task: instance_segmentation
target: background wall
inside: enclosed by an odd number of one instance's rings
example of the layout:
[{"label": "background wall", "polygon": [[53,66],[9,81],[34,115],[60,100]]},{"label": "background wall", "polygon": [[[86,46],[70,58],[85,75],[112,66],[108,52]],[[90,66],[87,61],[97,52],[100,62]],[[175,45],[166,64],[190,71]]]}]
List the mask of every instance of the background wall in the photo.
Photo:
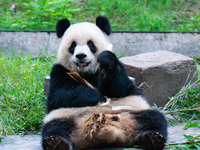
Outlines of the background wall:
[{"label": "background wall", "polygon": [[[155,51],[160,50],[165,50],[180,53],[189,56],[200,56],[200,33],[145,33],[123,32],[113,32],[109,38],[114,47],[113,46],[113,50],[117,55],[122,56],[130,56],[142,53]],[[3,54],[9,54],[11,51],[18,55],[26,55],[30,53],[36,57],[39,53],[45,54],[50,52],[51,53],[56,54],[60,41],[56,36],[55,32],[8,32],[2,31],[0,34],[0,49],[3,50]]]}]

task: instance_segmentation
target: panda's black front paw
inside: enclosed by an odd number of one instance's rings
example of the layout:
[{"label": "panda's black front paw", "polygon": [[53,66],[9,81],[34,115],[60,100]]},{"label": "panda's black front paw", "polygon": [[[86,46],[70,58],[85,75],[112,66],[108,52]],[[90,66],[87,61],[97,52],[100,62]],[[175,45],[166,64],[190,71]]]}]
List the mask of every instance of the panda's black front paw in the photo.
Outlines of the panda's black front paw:
[{"label": "panda's black front paw", "polygon": [[99,56],[97,60],[99,64],[99,71],[100,75],[102,78],[103,79],[107,79],[109,74],[115,73],[116,68],[117,70],[118,59],[112,52],[108,51],[103,51],[105,52],[102,52]]},{"label": "panda's black front paw", "polygon": [[51,136],[49,137],[48,137],[44,139],[43,140],[43,149],[46,150],[62,150],[60,149],[65,150],[72,150],[72,144],[66,139],[59,136]]}]

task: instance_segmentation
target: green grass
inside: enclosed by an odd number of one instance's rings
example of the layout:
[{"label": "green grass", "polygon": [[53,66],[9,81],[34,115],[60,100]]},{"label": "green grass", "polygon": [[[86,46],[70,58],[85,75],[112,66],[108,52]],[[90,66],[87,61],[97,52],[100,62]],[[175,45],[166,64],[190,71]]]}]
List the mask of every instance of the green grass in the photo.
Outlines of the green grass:
[{"label": "green grass", "polygon": [[55,30],[55,25],[58,19],[65,18],[65,17],[69,19],[74,23],[82,21],[95,21],[96,16],[101,15],[106,16],[110,19],[112,27],[114,31],[187,31],[200,32],[200,0],[111,0],[83,0],[85,1],[79,0],[35,0],[31,1],[23,0],[15,0],[15,9],[11,10],[10,11],[11,1],[7,0],[3,0],[0,3],[1,7],[0,12],[0,30]]},{"label": "green grass", "polygon": [[1,54],[0,61],[0,117],[0,135],[15,134],[20,134],[35,133],[39,131],[41,127],[44,115],[45,115],[45,97],[43,93],[43,84],[45,76],[49,75],[52,65],[56,57],[45,57],[47,58],[41,57],[35,58],[31,55],[24,57],[20,57],[14,56],[11,54],[8,56],[2,56]]}]

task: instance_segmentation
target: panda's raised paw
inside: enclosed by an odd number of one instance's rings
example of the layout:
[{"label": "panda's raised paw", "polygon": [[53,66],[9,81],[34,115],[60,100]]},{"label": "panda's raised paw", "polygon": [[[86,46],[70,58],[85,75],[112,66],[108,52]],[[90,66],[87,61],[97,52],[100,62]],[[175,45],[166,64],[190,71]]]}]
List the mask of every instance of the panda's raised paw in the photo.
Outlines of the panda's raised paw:
[{"label": "panda's raised paw", "polygon": [[164,148],[166,140],[162,135],[157,132],[153,131],[145,131],[147,132],[143,132],[136,136],[135,140],[136,144],[139,144],[143,149],[148,150],[162,150]]},{"label": "panda's raised paw", "polygon": [[48,137],[44,139],[43,140],[43,146],[44,150],[62,150],[60,149],[65,150],[72,150],[72,144],[66,139],[59,136],[51,136],[49,137]]},{"label": "panda's raised paw", "polygon": [[108,51],[103,51],[105,52],[102,52],[99,56],[97,60],[99,64],[99,72],[101,76],[102,79],[105,80],[109,78],[108,75],[111,75],[113,73],[114,75],[117,69],[118,60],[116,56],[112,52]]},{"label": "panda's raised paw", "polygon": [[113,67],[117,65],[118,59],[115,54],[109,51],[105,51],[101,53],[98,57],[97,61],[100,65],[102,67]]}]

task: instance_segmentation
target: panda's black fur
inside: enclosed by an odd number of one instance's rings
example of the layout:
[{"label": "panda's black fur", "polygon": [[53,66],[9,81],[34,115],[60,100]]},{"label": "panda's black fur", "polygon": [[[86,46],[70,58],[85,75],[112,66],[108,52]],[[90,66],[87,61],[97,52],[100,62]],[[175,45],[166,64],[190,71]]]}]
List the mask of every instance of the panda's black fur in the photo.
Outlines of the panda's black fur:
[{"label": "panda's black fur", "polygon": [[[167,134],[167,122],[163,114],[158,111],[151,109],[143,97],[140,96],[142,91],[134,85],[128,77],[125,67],[123,65],[113,53],[105,49],[100,50],[98,43],[95,39],[88,39],[86,43],[90,50],[92,55],[95,55],[96,59],[96,65],[92,65],[98,69],[96,69],[83,72],[79,72],[81,76],[97,89],[93,89],[82,83],[76,81],[67,74],[70,68],[66,65],[66,61],[61,53],[65,55],[69,53],[68,59],[72,57],[77,43],[73,44],[74,40],[72,40],[65,52],[65,40],[61,45],[58,57],[62,58],[53,67],[51,72],[50,87],[48,98],[46,106],[48,114],[44,120],[44,126],[42,130],[42,144],[44,149],[71,149],[94,148],[117,147],[131,147],[138,144],[145,149],[163,149]],[[120,114],[121,118],[119,121],[108,120],[102,128],[93,135],[93,138],[83,136],[82,131],[86,126],[84,123],[93,113],[116,114]],[[95,30],[100,30],[106,34],[104,35],[109,35],[111,31],[109,20],[104,17],[97,17]],[[58,37],[64,36],[63,40],[68,38],[67,31],[70,26],[70,22],[66,19],[57,22],[56,31]],[[82,62],[84,57],[86,57],[84,53],[79,53],[75,55],[80,62],[80,64],[74,63],[74,67],[87,66],[87,62]],[[106,102],[108,96],[111,100],[108,108],[97,104]],[[113,107],[117,107],[122,105],[121,109],[113,110]],[[91,40],[93,45],[88,44]],[[102,40],[102,44],[107,42]],[[92,48],[96,48],[95,52]],[[81,23],[78,27],[83,25]],[[99,45],[103,47],[104,45]]]},{"label": "panda's black fur", "polygon": [[[97,102],[105,102],[106,100],[105,96],[101,93],[94,89],[92,89],[86,85],[83,84],[72,79],[68,74],[66,73],[70,71],[66,69],[61,65],[59,64],[55,64],[51,72],[50,89],[47,102],[47,112],[60,108],[77,107],[93,106],[97,104],[99,103]],[[81,76],[93,85],[96,86],[98,81],[98,73],[94,73],[96,74],[87,75],[87,78],[83,76]]]},{"label": "panda's black fur", "polygon": [[[94,74],[90,74],[82,75],[83,78],[99,90],[98,92],[96,89],[92,89],[86,85],[76,81],[66,74],[70,71],[66,69],[60,64],[55,64],[51,72],[50,89],[47,102],[47,112],[49,112],[56,109],[66,107],[64,108],[71,107],[78,107],[93,106],[101,102],[106,102],[105,96],[112,98],[113,97],[124,97],[130,95],[136,95],[141,94],[141,89],[137,88],[128,77],[125,68],[112,52],[105,51],[99,55],[98,60],[100,64],[99,70]],[[107,75],[105,78],[105,74]]]},{"label": "panda's black fur", "polygon": [[125,67],[123,65],[112,52],[108,51],[104,51],[104,52],[100,54],[97,60],[100,65],[99,68],[99,80],[98,88],[102,93],[108,97],[113,98],[113,97],[118,98],[127,96],[132,95],[140,95],[142,94],[142,90],[136,87],[128,77]]}]

